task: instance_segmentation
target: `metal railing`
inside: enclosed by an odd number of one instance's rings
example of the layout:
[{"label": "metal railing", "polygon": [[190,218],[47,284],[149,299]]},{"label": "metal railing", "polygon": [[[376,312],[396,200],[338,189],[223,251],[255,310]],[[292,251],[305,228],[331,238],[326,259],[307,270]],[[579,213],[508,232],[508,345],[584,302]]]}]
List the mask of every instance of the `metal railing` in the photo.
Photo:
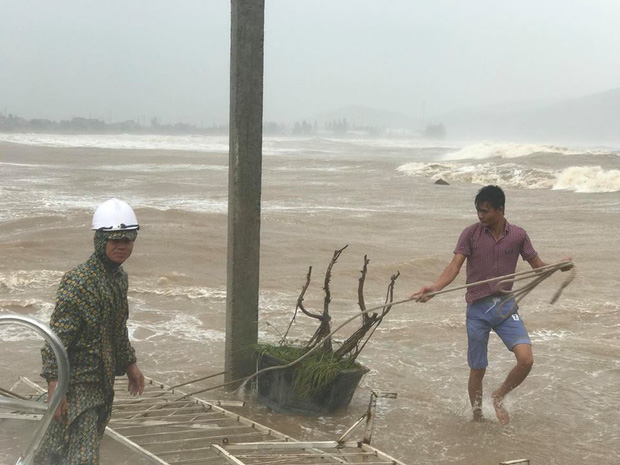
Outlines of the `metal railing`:
[{"label": "metal railing", "polygon": [[0,325],[16,325],[25,326],[35,331],[45,339],[52,349],[56,357],[58,368],[58,376],[57,385],[48,404],[44,404],[40,402],[11,398],[0,395],[0,406],[40,412],[46,411],[41,420],[39,426],[34,435],[31,442],[17,462],[17,465],[30,465],[54,416],[54,414],[67,390],[69,379],[69,360],[65,349],[61,341],[49,326],[29,317],[5,314],[0,316]]}]

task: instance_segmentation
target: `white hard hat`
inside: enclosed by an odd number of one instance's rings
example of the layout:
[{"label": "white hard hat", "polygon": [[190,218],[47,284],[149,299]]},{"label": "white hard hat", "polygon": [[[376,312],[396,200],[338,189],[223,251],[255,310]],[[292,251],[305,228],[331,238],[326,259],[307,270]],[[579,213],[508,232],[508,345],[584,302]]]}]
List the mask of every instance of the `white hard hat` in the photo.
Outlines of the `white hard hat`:
[{"label": "white hard hat", "polygon": [[137,218],[132,208],[125,202],[115,199],[111,199],[101,204],[96,210],[93,217],[92,230],[114,231],[129,230],[138,230],[139,226]]}]

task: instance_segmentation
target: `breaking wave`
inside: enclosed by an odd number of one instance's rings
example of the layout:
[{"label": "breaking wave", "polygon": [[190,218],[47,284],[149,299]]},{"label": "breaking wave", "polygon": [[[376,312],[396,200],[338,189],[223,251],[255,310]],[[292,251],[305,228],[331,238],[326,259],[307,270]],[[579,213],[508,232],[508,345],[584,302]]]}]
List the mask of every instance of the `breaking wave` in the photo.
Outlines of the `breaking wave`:
[{"label": "breaking wave", "polygon": [[616,192],[620,191],[620,170],[615,169],[609,170],[605,170],[598,166],[589,166],[585,167],[571,167],[564,170],[558,176],[553,188],[557,190],[571,190],[580,193],[603,193]]},{"label": "breaking wave", "polygon": [[558,173],[551,170],[528,168],[514,164],[495,165],[490,163],[476,164],[463,164],[454,162],[436,163],[425,163],[415,162],[400,166],[397,170],[409,175],[429,177],[434,180],[442,179],[447,181],[468,183],[485,185],[490,184],[495,184],[527,189],[552,189]]},{"label": "breaking wave", "polygon": [[606,170],[599,166],[577,166],[558,170],[539,168],[531,168],[511,163],[498,165],[490,163],[471,164],[454,162],[432,163],[413,162],[397,167],[399,171],[411,176],[419,176],[428,177],[434,180],[441,179],[452,182],[460,182],[483,185],[494,184],[523,189],[539,189],[568,190],[580,193],[607,193],[620,191],[620,170],[614,169]]},{"label": "breaking wave", "polygon": [[443,156],[444,160],[456,160],[479,159],[477,160],[496,158],[508,159],[525,157],[537,154],[568,155],[610,155],[614,153],[603,150],[577,150],[561,146],[529,144],[503,143],[482,142],[477,144],[469,145],[457,151],[448,153]]}]

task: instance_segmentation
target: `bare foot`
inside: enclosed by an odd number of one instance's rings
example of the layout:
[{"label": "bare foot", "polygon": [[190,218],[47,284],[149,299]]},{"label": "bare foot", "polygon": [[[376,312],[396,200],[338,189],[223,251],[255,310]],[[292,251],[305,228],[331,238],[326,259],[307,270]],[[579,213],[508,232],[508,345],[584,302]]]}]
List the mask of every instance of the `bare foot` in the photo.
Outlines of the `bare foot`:
[{"label": "bare foot", "polygon": [[493,401],[493,406],[500,424],[505,425],[509,424],[510,418],[508,412],[502,405],[503,398],[499,398],[495,393],[492,397]]},{"label": "bare foot", "polygon": [[482,422],[485,420],[484,417],[482,413],[482,409],[480,408],[474,408],[473,411],[473,421],[478,422]]}]

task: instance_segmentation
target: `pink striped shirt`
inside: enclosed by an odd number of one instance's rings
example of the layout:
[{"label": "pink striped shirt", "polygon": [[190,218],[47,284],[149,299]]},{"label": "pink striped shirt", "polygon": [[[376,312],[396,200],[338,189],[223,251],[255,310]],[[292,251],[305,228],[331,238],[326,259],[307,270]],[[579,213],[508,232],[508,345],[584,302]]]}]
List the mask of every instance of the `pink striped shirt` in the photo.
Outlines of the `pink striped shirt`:
[{"label": "pink striped shirt", "polygon": [[[519,254],[525,261],[529,260],[537,255],[525,230],[518,226],[510,224],[505,220],[505,229],[496,241],[489,229],[480,223],[474,224],[464,229],[459,238],[454,253],[464,255],[467,259],[466,271],[467,275],[467,283],[480,281],[515,273]],[[466,303],[472,303],[476,300],[499,293],[497,282],[478,285],[468,288],[466,295]],[[512,289],[512,284],[506,284],[501,287],[507,290]]]}]

